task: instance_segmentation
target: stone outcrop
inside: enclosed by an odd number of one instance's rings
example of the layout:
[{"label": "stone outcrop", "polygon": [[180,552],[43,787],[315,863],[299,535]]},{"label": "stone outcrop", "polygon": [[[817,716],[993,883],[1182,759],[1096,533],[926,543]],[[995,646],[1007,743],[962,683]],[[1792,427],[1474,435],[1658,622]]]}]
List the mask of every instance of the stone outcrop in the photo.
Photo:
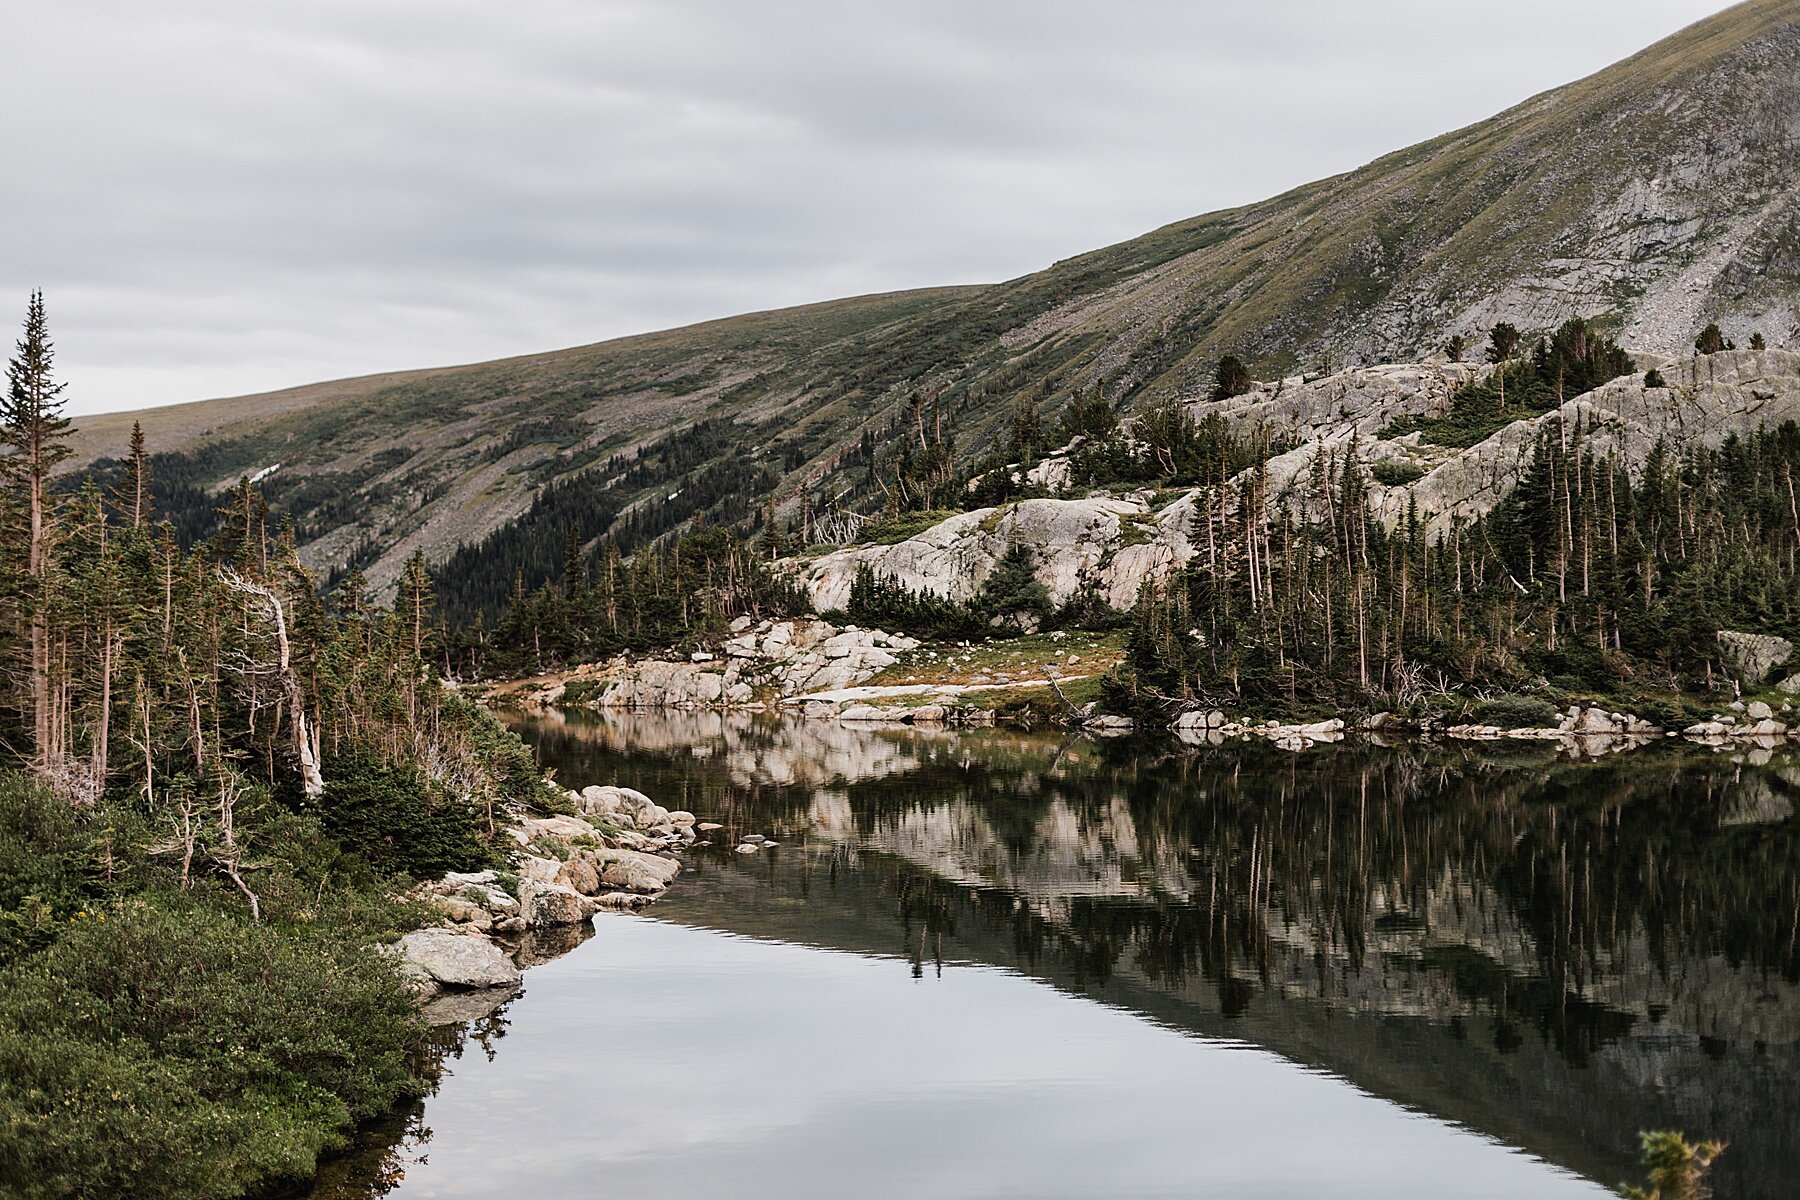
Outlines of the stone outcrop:
[{"label": "stone outcrop", "polygon": [[682,660],[656,658],[620,659],[582,666],[543,690],[523,692],[516,699],[531,705],[577,704],[593,708],[704,709],[763,707],[781,698],[854,686],[894,664],[896,656],[920,644],[908,636],[852,626],[840,628],[814,618],[754,623],[740,617],[717,652],[703,651]]},{"label": "stone outcrop", "polygon": [[1717,634],[1720,656],[1728,670],[1741,685],[1753,687],[1762,684],[1777,667],[1784,665],[1793,657],[1794,645],[1786,639],[1774,636],[1721,630]]},{"label": "stone outcrop", "polygon": [[402,968],[422,1000],[430,1000],[443,989],[509,988],[519,982],[519,966],[538,961],[573,928],[580,927],[600,910],[636,911],[661,896],[682,869],[674,852],[697,841],[695,815],[666,809],[632,788],[591,786],[565,795],[582,816],[562,815],[520,819],[505,831],[519,848],[514,883],[492,870],[451,874],[420,886],[414,894],[441,916],[442,926],[410,932],[394,947]]},{"label": "stone outcrop", "polygon": [[1054,604],[1064,603],[1084,587],[1103,585],[1105,561],[1126,541],[1128,523],[1142,521],[1148,511],[1142,501],[1097,497],[1077,500],[1031,499],[998,508],[985,508],[958,514],[915,536],[891,545],[854,546],[828,554],[805,567],[800,578],[813,604],[820,611],[844,608],[859,567],[867,565],[880,575],[896,579],[908,587],[962,602],[973,598],[988,575],[1013,545],[1030,547],[1037,559],[1036,573]]}]

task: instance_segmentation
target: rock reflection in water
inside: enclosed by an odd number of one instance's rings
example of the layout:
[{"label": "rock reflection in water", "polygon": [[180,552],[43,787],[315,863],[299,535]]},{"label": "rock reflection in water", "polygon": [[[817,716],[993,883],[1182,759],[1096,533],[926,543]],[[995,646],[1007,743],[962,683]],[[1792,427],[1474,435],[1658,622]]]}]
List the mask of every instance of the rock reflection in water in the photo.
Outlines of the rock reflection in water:
[{"label": "rock reflection in water", "polygon": [[1584,763],[1537,745],[1430,748],[1322,747],[1297,755],[1255,745],[1192,749],[1156,742],[1094,744],[1005,733],[850,728],[737,714],[608,715],[530,724],[526,731],[564,780],[624,782],[743,831],[780,835],[780,851],[703,861],[660,916],[742,932],[847,949],[1004,964],[1200,1033],[1249,1039],[1409,1106],[1460,1122],[1611,1185],[1633,1172],[1638,1130],[1668,1125],[1733,1142],[1718,1172],[1722,1195],[1783,1196],[1800,1156],[1793,1114],[1800,1111],[1800,845],[1791,821],[1800,768],[1784,754],[1668,749]]}]

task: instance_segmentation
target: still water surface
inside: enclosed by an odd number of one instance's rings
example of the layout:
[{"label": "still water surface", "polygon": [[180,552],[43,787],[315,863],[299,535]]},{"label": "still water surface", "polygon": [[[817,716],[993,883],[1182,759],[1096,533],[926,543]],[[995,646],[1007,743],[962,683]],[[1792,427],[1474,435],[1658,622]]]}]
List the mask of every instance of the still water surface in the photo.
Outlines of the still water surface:
[{"label": "still water surface", "polygon": [[[842,727],[713,715],[546,718],[521,726],[563,783],[619,782],[728,826],[648,917],[601,916],[591,939],[527,974],[525,991],[494,1016],[443,1034],[445,1072],[437,1093],[333,1168],[315,1197],[575,1197],[617,1192],[683,1197],[1598,1197],[1633,1174],[1637,1130],[1669,1126],[1733,1142],[1718,1171],[1721,1197],[1783,1197],[1800,1167],[1800,1006],[1795,937],[1800,908],[1797,767],[1683,750],[1575,764],[1537,746],[1478,752],[1342,746],[1292,756],[1275,750]],[[729,849],[745,831],[779,837],[779,848],[745,856]]]}]

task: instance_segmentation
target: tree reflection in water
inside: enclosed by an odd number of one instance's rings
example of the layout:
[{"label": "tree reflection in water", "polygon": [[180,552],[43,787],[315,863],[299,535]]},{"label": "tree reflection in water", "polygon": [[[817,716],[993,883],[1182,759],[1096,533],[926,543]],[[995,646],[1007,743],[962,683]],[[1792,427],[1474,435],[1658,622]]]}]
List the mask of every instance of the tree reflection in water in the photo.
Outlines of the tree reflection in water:
[{"label": "tree reflection in water", "polygon": [[[1253,1042],[1404,1104],[1466,1125],[1609,1184],[1634,1172],[1639,1129],[1670,1126],[1733,1143],[1716,1173],[1721,1195],[1784,1196],[1800,1145],[1787,1115],[1800,1110],[1800,842],[1792,816],[1800,766],[1789,759],[1667,748],[1576,762],[1538,745],[1435,748],[1346,744],[1293,755],[1262,744],[1191,750],[1157,739],[1095,743],[986,731],[876,730],[698,712],[673,716],[577,716],[529,721],[523,728],[564,783],[622,783],[726,825],[655,916],[761,936],[905,958],[922,977],[958,960],[1002,964],[1199,1035]],[[747,831],[780,836],[780,850],[742,857],[729,849]]]}]

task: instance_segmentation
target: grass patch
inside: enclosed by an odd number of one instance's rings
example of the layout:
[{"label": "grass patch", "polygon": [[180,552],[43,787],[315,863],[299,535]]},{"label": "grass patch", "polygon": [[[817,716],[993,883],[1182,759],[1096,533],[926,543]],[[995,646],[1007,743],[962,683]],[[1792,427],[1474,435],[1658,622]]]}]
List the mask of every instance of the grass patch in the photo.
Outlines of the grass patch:
[{"label": "grass patch", "polygon": [[954,643],[928,644],[902,654],[895,663],[866,683],[875,686],[1004,684],[1046,678],[1047,663],[1057,679],[1103,673],[1125,658],[1127,636],[1124,631],[1071,631],[1061,634],[1040,634],[972,644],[966,648]]},{"label": "grass patch", "polygon": [[958,514],[955,510],[925,510],[880,517],[867,523],[857,537],[857,544],[893,545],[913,537]]},{"label": "grass patch", "polygon": [[1424,477],[1427,472],[1423,466],[1415,463],[1397,460],[1386,460],[1373,464],[1370,473],[1375,482],[1391,487],[1408,485]]}]

